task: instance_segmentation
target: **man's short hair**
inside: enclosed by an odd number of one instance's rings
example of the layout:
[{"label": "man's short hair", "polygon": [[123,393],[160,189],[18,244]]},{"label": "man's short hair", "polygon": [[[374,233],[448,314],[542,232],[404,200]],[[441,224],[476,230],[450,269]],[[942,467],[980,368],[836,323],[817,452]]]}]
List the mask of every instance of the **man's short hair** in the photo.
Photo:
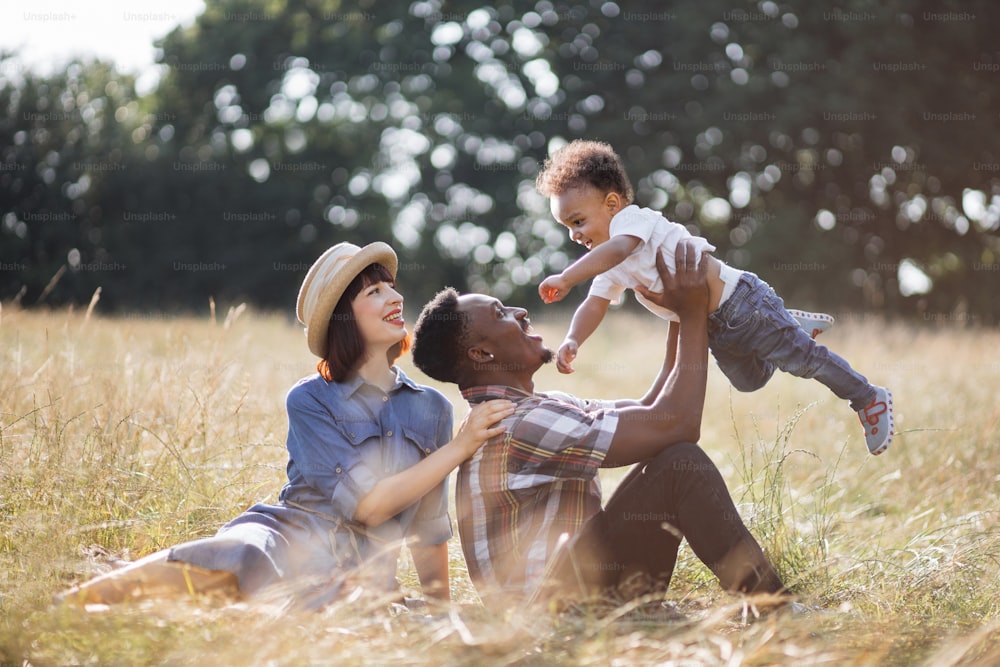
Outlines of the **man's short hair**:
[{"label": "man's short hair", "polygon": [[413,362],[416,367],[433,379],[444,382],[460,383],[460,370],[463,366],[463,345],[466,335],[466,316],[458,310],[458,293],[454,288],[446,287],[424,306],[415,325],[412,350]]}]

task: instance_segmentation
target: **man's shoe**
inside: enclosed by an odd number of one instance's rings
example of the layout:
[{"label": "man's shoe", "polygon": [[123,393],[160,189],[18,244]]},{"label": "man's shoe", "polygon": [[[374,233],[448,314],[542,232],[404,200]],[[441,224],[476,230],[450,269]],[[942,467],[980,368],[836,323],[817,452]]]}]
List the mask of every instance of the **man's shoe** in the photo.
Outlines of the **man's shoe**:
[{"label": "man's shoe", "polygon": [[876,395],[869,405],[857,412],[865,431],[866,444],[871,455],[879,455],[887,449],[892,441],[894,433],[894,423],[892,394],[888,389],[881,387],[876,387]]},{"label": "man's shoe", "polygon": [[810,334],[811,338],[815,339],[818,335],[831,327],[835,321],[833,317],[827,314],[821,313],[815,313],[792,309],[787,311],[798,323],[800,327]]}]

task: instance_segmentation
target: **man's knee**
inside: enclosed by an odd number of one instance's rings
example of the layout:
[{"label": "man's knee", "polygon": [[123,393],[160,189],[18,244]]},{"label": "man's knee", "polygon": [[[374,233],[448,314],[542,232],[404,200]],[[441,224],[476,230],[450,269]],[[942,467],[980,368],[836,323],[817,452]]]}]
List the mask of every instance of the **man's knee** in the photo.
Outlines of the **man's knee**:
[{"label": "man's knee", "polygon": [[646,472],[683,472],[702,471],[716,468],[715,464],[711,461],[705,452],[698,444],[687,442],[681,442],[667,447],[656,456],[645,464]]}]

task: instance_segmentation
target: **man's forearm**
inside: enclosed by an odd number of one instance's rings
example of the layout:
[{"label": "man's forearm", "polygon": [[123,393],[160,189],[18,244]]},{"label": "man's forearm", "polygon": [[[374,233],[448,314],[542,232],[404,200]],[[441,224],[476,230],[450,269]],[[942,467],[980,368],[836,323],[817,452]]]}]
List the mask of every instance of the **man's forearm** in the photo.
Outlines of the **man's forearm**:
[{"label": "man's forearm", "polygon": [[661,255],[657,257],[657,268],[664,283],[664,292],[657,294],[641,288],[644,296],[677,313],[679,320],[675,362],[654,401],[648,406],[623,407],[619,411],[618,424],[604,462],[605,466],[624,465],[648,459],[668,447],[681,442],[697,442],[699,438],[707,380],[708,335],[707,324],[708,291],[706,281],[706,265],[697,265],[695,249],[681,242],[678,246],[677,273],[672,275]]},{"label": "man's forearm", "polygon": [[676,362],[679,327],[679,323],[675,321],[670,321],[669,326],[664,361],[658,374],[654,381],[643,397],[639,400],[639,404],[644,405],[651,405],[661,391]]},{"label": "man's forearm", "polygon": [[681,420],[675,425],[678,441],[698,442],[707,386],[708,343],[707,318],[699,315],[682,316],[678,329],[676,358],[662,389],[654,401],[652,408],[667,411],[671,418]]},{"label": "man's forearm", "polygon": [[700,431],[707,380],[707,320],[703,318],[682,318],[677,339],[677,358],[651,405],[645,406],[624,407],[619,410],[619,423],[604,462],[605,466],[627,465],[653,457],[666,447],[683,442],[697,442],[700,438]]}]

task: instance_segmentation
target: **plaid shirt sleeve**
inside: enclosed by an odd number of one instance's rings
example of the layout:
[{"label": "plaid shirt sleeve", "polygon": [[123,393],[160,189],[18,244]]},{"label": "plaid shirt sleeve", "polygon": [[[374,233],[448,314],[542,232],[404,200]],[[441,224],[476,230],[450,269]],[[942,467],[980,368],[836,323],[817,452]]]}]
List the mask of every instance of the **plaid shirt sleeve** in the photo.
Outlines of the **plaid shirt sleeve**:
[{"label": "plaid shirt sleeve", "polygon": [[618,414],[607,403],[582,400],[569,395],[554,392],[547,394],[537,394],[536,398],[519,407],[516,422],[511,428],[508,455],[509,488],[527,488],[555,481],[574,480],[587,481],[595,476],[608,451],[617,426]]}]

